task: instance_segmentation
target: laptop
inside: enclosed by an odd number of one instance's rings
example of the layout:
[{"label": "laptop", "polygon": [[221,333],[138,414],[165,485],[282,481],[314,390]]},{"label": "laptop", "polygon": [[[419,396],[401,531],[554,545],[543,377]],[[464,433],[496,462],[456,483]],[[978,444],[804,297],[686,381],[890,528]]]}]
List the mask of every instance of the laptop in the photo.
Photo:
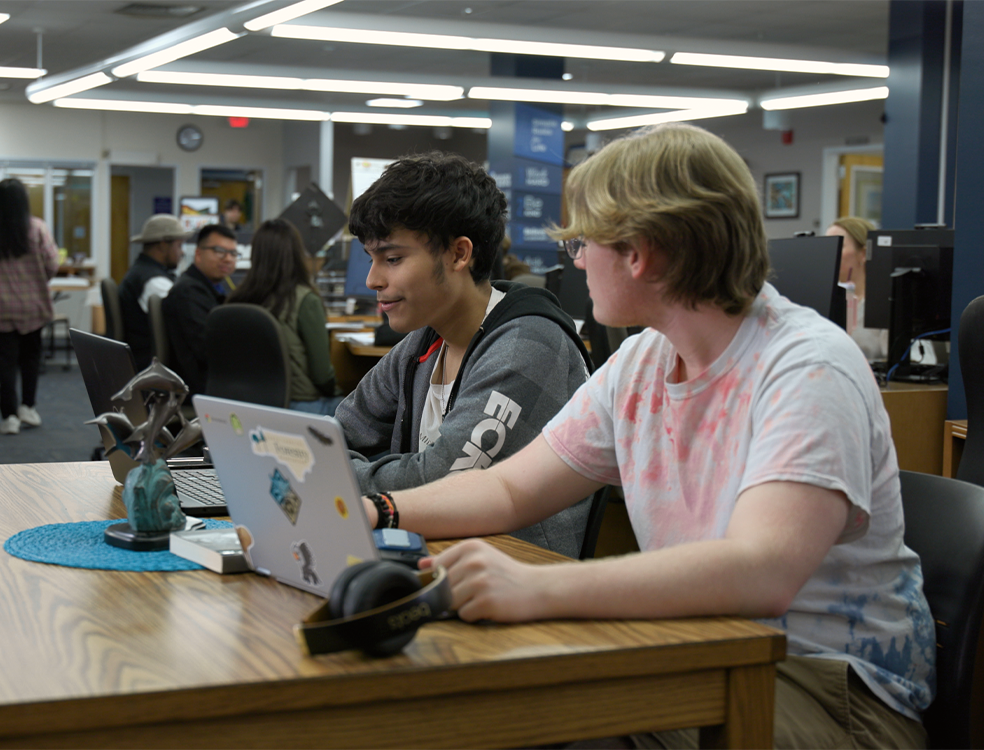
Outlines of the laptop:
[{"label": "laptop", "polygon": [[420,536],[399,529],[374,531],[370,527],[342,429],[334,418],[197,394],[192,399],[226,498],[229,513],[238,532],[251,569],[284,583],[329,598],[335,578],[350,565],[363,561],[392,560],[407,563],[428,554]]},{"label": "laptop", "polygon": [[[112,411],[122,411],[135,426],[147,419],[147,410],[143,400],[132,398],[120,407],[113,403],[112,397],[128,383],[137,372],[129,344],[70,327],[69,334],[95,417]],[[224,516],[228,513],[218,480],[211,463],[200,458],[175,458],[167,460],[183,513],[192,516]],[[129,471],[138,464],[122,450],[111,450],[116,444],[111,433],[100,424],[100,433],[114,477],[122,485]]]}]

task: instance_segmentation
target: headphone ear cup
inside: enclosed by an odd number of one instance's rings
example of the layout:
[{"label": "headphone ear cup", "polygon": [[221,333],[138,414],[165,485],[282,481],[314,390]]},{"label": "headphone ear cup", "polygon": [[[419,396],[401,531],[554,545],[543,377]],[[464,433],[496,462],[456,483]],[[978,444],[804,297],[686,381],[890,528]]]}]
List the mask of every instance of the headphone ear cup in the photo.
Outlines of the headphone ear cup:
[{"label": "headphone ear cup", "polygon": [[332,587],[329,598],[329,612],[332,619],[340,619],[346,616],[343,612],[344,608],[344,604],[345,594],[349,584],[359,573],[376,564],[376,562],[371,561],[369,562],[364,562],[349,566],[337,577]]},{"label": "headphone ear cup", "polygon": [[[341,617],[349,617],[393,602],[415,593],[421,589],[420,579],[409,567],[400,564],[389,562],[374,562],[357,565],[352,568],[365,567],[355,572],[346,583],[342,602]],[[389,656],[400,652],[414,637],[415,629],[370,645],[363,649],[372,656]]]}]

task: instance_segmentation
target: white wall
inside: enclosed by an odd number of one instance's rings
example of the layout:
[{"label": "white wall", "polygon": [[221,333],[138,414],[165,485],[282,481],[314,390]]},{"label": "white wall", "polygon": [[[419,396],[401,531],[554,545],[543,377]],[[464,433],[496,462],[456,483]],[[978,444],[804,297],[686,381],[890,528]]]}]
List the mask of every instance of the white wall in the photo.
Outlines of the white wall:
[{"label": "white wall", "polygon": [[[50,106],[0,102],[0,159],[85,160],[96,164],[93,191],[95,213],[92,231],[94,255],[99,276],[107,275],[109,270],[109,177],[111,164],[135,166],[167,166],[175,169],[174,204],[176,208],[180,197],[198,195],[200,190],[200,169],[205,168],[261,169],[264,176],[263,218],[277,216],[283,207],[283,153],[282,122],[252,119],[246,129],[232,129],[224,118],[69,110]],[[179,127],[189,122],[199,125],[204,134],[204,143],[198,151],[187,154],[177,146],[175,136]]]}]

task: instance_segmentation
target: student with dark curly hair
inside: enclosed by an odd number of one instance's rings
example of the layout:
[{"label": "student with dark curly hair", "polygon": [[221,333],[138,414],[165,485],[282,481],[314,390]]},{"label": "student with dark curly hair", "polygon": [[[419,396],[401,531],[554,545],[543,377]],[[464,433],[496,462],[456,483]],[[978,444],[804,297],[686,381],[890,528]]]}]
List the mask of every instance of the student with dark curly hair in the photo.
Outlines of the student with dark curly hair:
[{"label": "student with dark curly hair", "polygon": [[280,321],[287,339],[291,367],[290,408],[325,415],[333,414],[339,399],[335,394],[335,373],[331,363],[324,305],[317,287],[312,282],[302,238],[296,228],[284,218],[264,221],[253,237],[251,249],[251,267],[242,282],[228,298],[228,302],[257,304],[266,308]]},{"label": "student with dark curly hair", "polygon": [[[54,316],[48,282],[58,270],[58,253],[53,239],[42,221],[30,214],[28,194],[23,184],[14,177],[0,181],[0,434],[17,434],[22,426],[41,426],[41,418],[34,406],[42,354],[41,335],[43,327]],[[17,399],[17,378],[19,370],[21,381],[21,398]]]},{"label": "student with dark curly hair", "polygon": [[[587,378],[590,360],[571,320],[546,291],[504,281],[490,282],[490,274],[505,232],[507,200],[488,173],[460,156],[435,152],[402,158],[389,165],[381,177],[353,203],[348,225],[373,260],[367,280],[392,328],[409,334],[376,365],[336,410],[350,447],[364,456],[389,453],[375,460],[356,458],[355,469],[363,492],[399,490],[414,487],[463,469],[483,469],[525,447]],[[577,557],[583,538],[589,504],[582,503],[516,532],[517,537]]]}]

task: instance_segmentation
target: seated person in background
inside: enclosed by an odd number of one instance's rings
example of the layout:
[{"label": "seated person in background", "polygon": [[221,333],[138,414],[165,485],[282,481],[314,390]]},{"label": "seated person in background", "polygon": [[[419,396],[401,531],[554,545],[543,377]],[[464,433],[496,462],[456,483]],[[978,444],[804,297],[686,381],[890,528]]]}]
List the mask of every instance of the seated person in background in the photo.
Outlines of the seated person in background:
[{"label": "seated person in background", "polygon": [[865,219],[854,217],[842,217],[835,220],[826,232],[827,236],[843,236],[842,257],[838,282],[847,288],[847,331],[861,348],[869,361],[882,361],[888,358],[888,329],[864,328],[866,253],[866,245],[868,233],[876,228]]},{"label": "seated person in background", "polygon": [[223,210],[221,221],[222,225],[234,232],[243,228],[241,221],[242,217],[242,205],[237,199],[229,199],[226,203]]},{"label": "seated person in background", "polygon": [[161,304],[173,359],[172,368],[185,382],[191,394],[204,393],[207,375],[205,344],[205,324],[209,311],[224,302],[232,285],[227,277],[234,271],[238,255],[236,237],[229,228],[212,223],[201,228],[197,236],[194,263],[181,275]]},{"label": "seated person in background", "polygon": [[188,235],[177,218],[168,214],[155,214],[145,222],[141,234],[131,238],[131,243],[143,243],[143,249],[129,269],[118,289],[125,340],[130,346],[139,372],[150,364],[153,354],[153,342],[148,314],[148,301],[150,296],[155,294],[163,298],[167,296],[175,280],[174,272],[183,257],[183,244]]},{"label": "seated person in background", "polygon": [[[688,124],[649,128],[613,142],[572,169],[565,186],[569,225],[554,232],[587,275],[597,320],[607,326],[648,326],[621,346],[526,448],[483,473],[461,472],[431,485],[392,494],[390,505],[365,498],[368,516],[438,539],[504,533],[560,511],[606,483],[620,483],[640,553],[582,563],[526,566],[478,539],[467,540],[422,563],[447,568],[458,615],[465,620],[525,621],[554,618],[666,618],[723,614],[758,618],[787,632],[788,658],[777,666],[775,739],[776,747],[925,747],[926,737],[919,716],[933,698],[935,628],[923,591],[919,557],[905,546],[898,470],[888,417],[868,363],[841,327],[779,296],[767,280],[768,254],[756,182],[741,157],[718,137]],[[660,734],[670,748],[685,738]]]},{"label": "seated person in background", "polygon": [[[489,273],[504,233],[507,205],[503,195],[487,172],[459,156],[435,152],[401,159],[388,166],[382,176],[353,203],[348,225],[373,259],[366,285],[375,292],[393,330],[410,333],[377,363],[335,412],[355,455],[354,467],[363,492],[396,490],[417,486],[462,469],[485,468],[524,447],[586,379],[590,361],[570,319],[547,292],[506,282],[489,283]],[[548,519],[540,519],[515,536],[576,558],[580,550],[590,503],[586,502]],[[372,461],[365,458],[385,451],[390,454]]]},{"label": "seated person in background", "polygon": [[331,362],[325,308],[319,292],[311,279],[302,238],[296,228],[284,219],[273,219],[263,223],[253,237],[251,249],[251,267],[240,285],[229,297],[229,303],[249,303],[263,306],[280,321],[287,340],[290,359],[290,407],[297,410],[331,416],[340,399],[335,393],[335,373]]}]

